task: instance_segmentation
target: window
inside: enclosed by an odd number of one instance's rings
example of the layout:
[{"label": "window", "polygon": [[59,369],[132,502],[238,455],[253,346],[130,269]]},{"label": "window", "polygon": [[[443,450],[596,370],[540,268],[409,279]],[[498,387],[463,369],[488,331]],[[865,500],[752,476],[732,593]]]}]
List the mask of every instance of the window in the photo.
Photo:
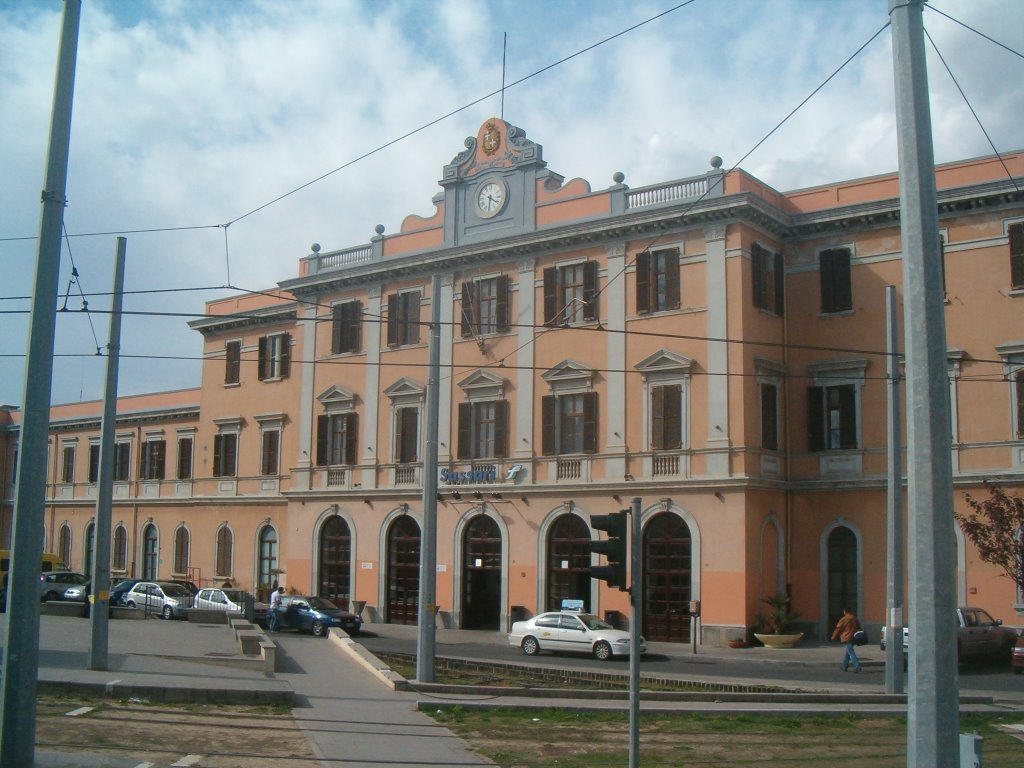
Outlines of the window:
[{"label": "window", "polygon": [[166,444],[165,440],[159,440],[149,440],[143,443],[140,461],[139,477],[143,480],[164,480]]},{"label": "window", "polygon": [[361,348],[362,306],[360,301],[349,301],[343,303],[335,304],[332,308],[332,337],[331,348],[332,354],[353,353],[359,352]]},{"label": "window", "polygon": [[651,387],[651,450],[674,450],[682,447],[682,384],[670,384]]},{"label": "window", "polygon": [[1016,439],[1024,439],[1024,367],[1016,369],[1013,377],[1016,411],[1016,426],[1015,433]]},{"label": "window", "polygon": [[234,340],[226,342],[225,347],[225,373],[224,384],[238,384],[240,380],[241,341]]},{"label": "window", "polygon": [[550,395],[542,397],[542,454],[547,455],[561,455],[575,453],[596,453],[597,443],[597,393],[592,392],[585,393]]},{"label": "window", "polygon": [[111,554],[111,570],[118,572],[122,572],[126,571],[127,556],[127,531],[124,525],[119,524],[114,530]]},{"label": "window", "polygon": [[819,254],[820,284],[821,296],[821,313],[833,313],[852,310],[851,272],[850,268],[851,252],[849,248],[844,247],[825,250]]},{"label": "window", "polygon": [[388,295],[387,346],[397,346],[420,343],[420,312],[421,294],[419,290]]},{"label": "window", "polygon": [[143,553],[142,576],[143,580],[156,580],[158,573],[158,554],[159,550],[158,531],[154,523],[149,523],[144,528],[142,537],[143,541]]},{"label": "window", "polygon": [[266,525],[259,533],[259,558],[258,587],[268,590],[276,585],[278,573],[277,560],[278,544],[276,530],[270,525]]},{"label": "window", "polygon": [[419,440],[418,434],[419,418],[419,407],[400,407],[395,410],[395,462],[400,463],[411,463],[417,461]]},{"label": "window", "polygon": [[808,388],[809,450],[815,451],[857,448],[856,388],[852,383],[834,386],[813,386]]},{"label": "window", "polygon": [[358,416],[355,412],[339,414],[319,415],[317,421],[317,445],[316,462],[317,466],[340,465],[351,465],[357,463]]},{"label": "window", "polygon": [[223,525],[217,530],[216,541],[216,550],[215,575],[219,577],[226,577],[231,575],[232,571],[233,545],[233,533],[227,525]]},{"label": "window", "polygon": [[228,477],[236,475],[236,463],[238,434],[231,432],[226,432],[215,435],[214,444],[214,457],[213,476],[218,477]]},{"label": "window", "polygon": [[88,482],[94,484],[98,482],[99,474],[100,452],[100,445],[97,443],[91,443],[89,447],[89,461]]},{"label": "window", "polygon": [[61,482],[66,483],[74,483],[75,450],[75,446],[73,444],[63,445],[62,454]]},{"label": "window", "polygon": [[778,388],[776,384],[762,383],[760,387],[761,439],[761,447],[766,450],[778,450],[779,446],[778,411]]},{"label": "window", "polygon": [[280,434],[279,430],[266,430],[261,433],[261,475],[276,475],[279,471],[279,462]]},{"label": "window", "polygon": [[461,304],[461,333],[462,337],[508,331],[509,327],[509,278],[505,275],[497,277],[462,283]]},{"label": "window", "polygon": [[1008,232],[1010,251],[1011,288],[1016,289],[1024,289],[1024,222],[1018,222],[1008,225]]},{"label": "window", "polygon": [[61,525],[59,532],[58,543],[58,554],[65,566],[70,568],[71,564],[71,529],[66,523]]},{"label": "window", "polygon": [[486,402],[459,403],[458,411],[457,458],[462,459],[501,458],[507,457],[507,432],[509,404],[505,399]]},{"label": "window", "polygon": [[286,333],[261,336],[258,342],[258,357],[259,381],[283,379],[289,377],[289,370],[291,335]]},{"label": "window", "polygon": [[115,449],[114,474],[113,478],[115,482],[124,482],[130,480],[131,454],[131,444],[128,440],[115,443]]},{"label": "window", "polygon": [[572,323],[597,319],[597,263],[590,261],[570,265],[546,268],[543,273],[544,295],[544,322],[548,325],[567,325]]},{"label": "window", "polygon": [[637,312],[641,314],[680,308],[679,249],[673,248],[653,252],[645,251],[636,256],[636,296]]},{"label": "window", "polygon": [[784,313],[784,292],[785,278],[783,257],[781,253],[774,253],[756,243],[751,247],[753,302],[756,307],[781,317]]},{"label": "window", "polygon": [[175,533],[174,556],[174,573],[179,574],[186,574],[188,571],[189,561],[190,535],[188,529],[184,526],[180,526]]},{"label": "window", "polygon": [[179,437],[178,442],[177,467],[176,476],[178,480],[192,479],[193,437]]}]

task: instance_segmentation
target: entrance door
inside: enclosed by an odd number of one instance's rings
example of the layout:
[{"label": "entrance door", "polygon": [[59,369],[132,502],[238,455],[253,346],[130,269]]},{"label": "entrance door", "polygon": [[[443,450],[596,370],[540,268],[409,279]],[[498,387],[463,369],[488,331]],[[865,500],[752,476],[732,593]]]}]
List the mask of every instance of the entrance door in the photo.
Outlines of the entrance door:
[{"label": "entrance door", "polygon": [[143,561],[142,578],[148,580],[155,580],[157,577],[158,553],[158,538],[156,526],[150,522],[145,528],[143,532]]},{"label": "entrance door", "polygon": [[842,609],[846,607],[855,612],[858,610],[857,580],[857,546],[856,537],[852,530],[843,525],[834,529],[828,536],[828,618],[827,631],[831,632],[842,615]]},{"label": "entrance door", "polygon": [[419,524],[406,514],[397,519],[390,529],[388,535],[388,596],[386,622],[398,624],[416,624],[418,615],[418,595],[421,539]]},{"label": "entrance door", "polygon": [[348,609],[351,592],[351,534],[347,521],[336,515],[328,520],[321,530],[319,558],[319,578],[318,595],[331,600],[343,609]]},{"label": "entrance door", "polygon": [[496,630],[500,628],[501,592],[501,535],[497,523],[488,516],[481,514],[474,518],[466,528],[463,543],[463,586],[462,624],[465,629],[487,629]]},{"label": "entrance door", "polygon": [[672,513],[664,512],[653,518],[644,531],[643,576],[643,633],[646,639],[664,642],[689,642],[690,636],[689,602],[692,598],[692,542],[689,528],[683,519]]},{"label": "entrance door", "polygon": [[560,610],[563,599],[583,600],[584,612],[589,612],[591,584],[590,569],[590,531],[583,519],[574,514],[564,514],[552,525],[548,539],[547,601],[545,611]]}]

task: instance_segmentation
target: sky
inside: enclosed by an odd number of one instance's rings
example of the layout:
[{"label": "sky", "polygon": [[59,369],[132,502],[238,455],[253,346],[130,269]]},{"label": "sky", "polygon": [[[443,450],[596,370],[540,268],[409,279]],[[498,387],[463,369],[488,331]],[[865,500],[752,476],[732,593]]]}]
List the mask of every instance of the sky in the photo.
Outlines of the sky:
[{"label": "sky", "polygon": [[[128,238],[119,395],[198,387],[202,338],[186,324],[210,301],[242,289],[266,289],[297,275],[299,260],[318,242],[325,251],[366,244],[379,223],[394,234],[408,214],[431,216],[443,169],[487,118],[501,114],[542,146],[550,170],[604,189],[618,170],[632,187],[705,173],[714,154],[784,191],[897,170],[891,43],[887,0],[379,0],[83,0],[78,49],[56,331],[52,402],[101,399],[104,388],[110,300],[117,234]],[[0,404],[23,404],[28,331],[62,5],[58,0],[0,0]],[[928,58],[936,162],[992,154],[1024,148],[1024,7],[1019,0],[932,0],[923,17],[933,42]],[[762,144],[757,144],[820,86],[820,90]],[[500,98],[504,36],[506,91]]]}]

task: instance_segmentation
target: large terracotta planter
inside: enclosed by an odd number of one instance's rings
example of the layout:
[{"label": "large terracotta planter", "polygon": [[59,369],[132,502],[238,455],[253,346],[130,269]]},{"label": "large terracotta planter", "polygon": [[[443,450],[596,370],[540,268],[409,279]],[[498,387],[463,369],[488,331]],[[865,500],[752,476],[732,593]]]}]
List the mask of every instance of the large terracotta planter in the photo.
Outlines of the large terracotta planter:
[{"label": "large terracotta planter", "polygon": [[795,646],[803,636],[803,633],[769,634],[754,633],[754,637],[758,640],[763,643],[765,647],[775,649],[782,649],[791,648]]}]

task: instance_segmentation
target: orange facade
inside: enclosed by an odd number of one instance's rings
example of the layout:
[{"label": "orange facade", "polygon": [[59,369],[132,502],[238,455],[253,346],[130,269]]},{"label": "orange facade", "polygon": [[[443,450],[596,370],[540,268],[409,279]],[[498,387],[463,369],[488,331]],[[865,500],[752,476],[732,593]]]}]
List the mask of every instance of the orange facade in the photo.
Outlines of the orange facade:
[{"label": "orange facade", "polygon": [[[150,574],[263,589],[276,583],[362,605],[369,621],[415,622],[425,473],[437,473],[437,602],[446,623],[498,631],[512,619],[575,600],[616,620],[629,613],[626,595],[589,579],[591,515],[614,512],[641,498],[644,630],[649,639],[688,641],[690,601],[700,601],[700,641],[714,643],[745,635],[755,626],[763,597],[787,589],[806,631],[822,638],[844,602],[853,604],[869,626],[881,624],[885,611],[886,419],[885,286],[903,284],[895,174],[782,193],[742,171],[708,173],[633,190],[618,178],[604,190],[548,170],[539,145],[497,118],[488,120],[444,170],[432,217],[408,216],[397,234],[378,233],[368,245],[310,254],[273,291],[212,302],[194,328],[202,334],[204,361],[199,389],[120,399],[117,435],[127,446],[128,476],[115,483],[113,576]],[[1024,486],[1024,253],[1024,197],[999,162],[983,157],[937,170],[943,243],[955,508],[990,479],[1019,492]],[[88,461],[99,432],[100,402],[53,408],[46,545],[80,569],[88,562],[96,485]],[[958,602],[981,605],[1009,624],[1023,624],[1024,598],[958,536]],[[435,301],[441,310],[438,466],[424,466],[430,320]],[[9,537],[18,411],[0,411],[3,483],[2,532]],[[1024,175],[1024,152],[1002,158],[1014,176]]]}]

